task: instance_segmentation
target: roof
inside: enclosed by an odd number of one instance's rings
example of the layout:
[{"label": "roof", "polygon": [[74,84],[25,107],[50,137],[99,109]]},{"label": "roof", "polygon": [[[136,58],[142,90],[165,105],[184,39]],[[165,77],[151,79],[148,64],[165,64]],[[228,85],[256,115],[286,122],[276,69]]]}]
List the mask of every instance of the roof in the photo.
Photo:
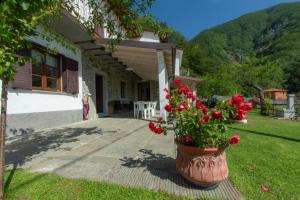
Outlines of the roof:
[{"label": "roof", "polygon": [[288,90],[283,89],[272,88],[264,90],[264,92],[287,92]]}]

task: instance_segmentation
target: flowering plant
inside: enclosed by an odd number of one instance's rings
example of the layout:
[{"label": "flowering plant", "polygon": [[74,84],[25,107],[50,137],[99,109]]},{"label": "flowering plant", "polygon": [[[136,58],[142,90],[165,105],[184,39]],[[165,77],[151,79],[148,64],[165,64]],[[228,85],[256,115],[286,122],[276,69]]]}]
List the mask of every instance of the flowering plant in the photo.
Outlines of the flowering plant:
[{"label": "flowering plant", "polygon": [[231,101],[229,101],[229,105],[232,109],[233,112],[231,113],[230,117],[235,120],[239,121],[245,119],[246,119],[246,113],[253,108],[252,103],[245,103],[244,99],[243,97],[239,95],[236,95],[232,97]]},{"label": "flowering plant", "polygon": [[[226,124],[231,120],[226,110],[221,106],[213,110],[208,110],[207,107],[202,104],[186,85],[181,84],[180,80],[174,80],[173,85],[175,86],[169,91],[165,88],[166,98],[170,102],[165,106],[165,110],[169,113],[170,118],[172,118],[175,132],[175,140],[181,144],[203,148],[210,147],[217,147],[224,150],[229,144],[237,144],[241,138],[237,135],[230,137],[226,135],[227,128]],[[167,134],[167,124],[159,117],[158,123],[150,122],[149,125],[150,130],[157,134],[161,134],[162,133]]]}]

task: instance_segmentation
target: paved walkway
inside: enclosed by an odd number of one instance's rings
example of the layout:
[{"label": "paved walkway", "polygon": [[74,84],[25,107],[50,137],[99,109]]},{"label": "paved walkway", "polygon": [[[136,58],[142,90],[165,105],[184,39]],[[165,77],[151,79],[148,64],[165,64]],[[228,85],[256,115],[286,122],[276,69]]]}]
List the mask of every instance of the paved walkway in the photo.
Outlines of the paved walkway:
[{"label": "paved walkway", "polygon": [[132,187],[142,187],[178,195],[184,195],[197,198],[200,197],[215,197],[223,199],[241,199],[239,192],[233,187],[231,183],[227,180],[220,184],[218,188],[211,190],[200,190],[189,185],[175,172],[175,147],[172,141],[174,135],[162,136],[152,135],[147,128],[148,122],[134,119],[118,118],[102,118],[92,121],[84,122],[68,126],[50,130],[44,130],[26,135],[11,143],[7,147],[6,162],[11,167],[16,166],[39,172],[47,172],[56,173],[63,176],[71,178],[82,178],[100,181],[106,181],[126,185]]}]

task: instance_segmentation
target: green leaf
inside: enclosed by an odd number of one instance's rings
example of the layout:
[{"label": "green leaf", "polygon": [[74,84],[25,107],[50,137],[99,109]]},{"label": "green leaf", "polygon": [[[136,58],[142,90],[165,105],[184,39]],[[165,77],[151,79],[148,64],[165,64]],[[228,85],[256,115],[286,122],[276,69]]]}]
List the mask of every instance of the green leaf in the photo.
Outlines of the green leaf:
[{"label": "green leaf", "polygon": [[26,2],[22,2],[21,5],[22,9],[24,10],[28,10],[28,9],[30,5],[30,4]]}]

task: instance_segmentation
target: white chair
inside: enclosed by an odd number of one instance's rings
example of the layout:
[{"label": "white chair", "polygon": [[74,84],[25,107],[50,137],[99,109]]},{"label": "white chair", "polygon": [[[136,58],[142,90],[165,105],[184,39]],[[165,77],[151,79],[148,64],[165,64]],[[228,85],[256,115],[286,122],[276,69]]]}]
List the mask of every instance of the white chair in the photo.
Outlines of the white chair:
[{"label": "white chair", "polygon": [[156,116],[155,115],[156,108],[157,102],[151,102],[150,107],[151,118],[152,117]]},{"label": "white chair", "polygon": [[134,118],[138,118],[139,116],[139,109],[138,102],[134,102]]}]

